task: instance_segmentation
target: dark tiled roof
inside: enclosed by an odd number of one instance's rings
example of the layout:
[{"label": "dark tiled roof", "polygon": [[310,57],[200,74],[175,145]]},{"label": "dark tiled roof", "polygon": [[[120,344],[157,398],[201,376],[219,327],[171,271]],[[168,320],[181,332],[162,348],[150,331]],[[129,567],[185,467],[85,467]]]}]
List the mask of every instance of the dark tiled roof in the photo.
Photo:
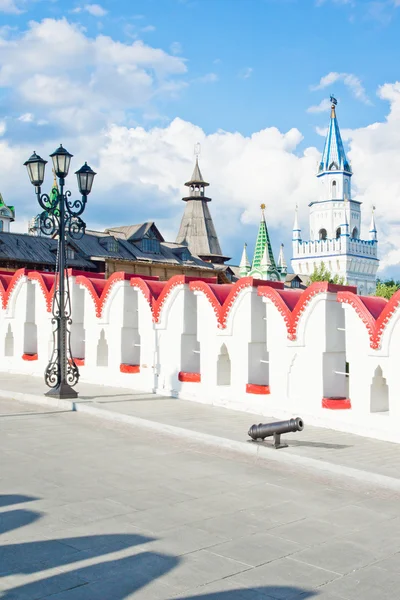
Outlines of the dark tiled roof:
[{"label": "dark tiled roof", "polygon": [[[96,259],[102,259],[111,258],[123,260],[138,261],[198,267],[210,269],[214,268],[212,264],[203,261],[195,255],[192,255],[185,245],[160,241],[160,253],[143,252],[141,248],[140,242],[145,236],[151,228],[155,228],[154,223],[143,223],[145,224],[108,229],[104,232],[87,231],[81,240],[74,242],[81,252],[89,258]],[[118,241],[118,250],[111,250],[108,241]],[[184,250],[190,257],[186,260],[182,260],[181,255]],[[118,231],[119,235],[112,235]],[[136,241],[131,241],[133,236]],[[163,239],[161,233],[159,238]]]},{"label": "dark tiled roof", "polygon": [[126,226],[114,227],[106,229],[105,232],[106,234],[115,235],[115,237],[122,238],[131,241],[131,242],[138,241],[144,238],[149,231],[152,230],[152,232],[159,241],[163,242],[164,238],[163,237],[154,223],[155,222],[146,222],[144,223]]},{"label": "dark tiled roof", "polygon": [[[6,232],[0,232],[0,262],[7,260],[18,262],[24,265],[31,263],[47,264],[51,266],[55,265],[56,259],[57,241],[47,237],[33,236],[25,234]],[[83,267],[87,269],[94,269],[95,265],[84,257],[78,253],[75,259],[68,259],[68,265],[72,267]]]}]

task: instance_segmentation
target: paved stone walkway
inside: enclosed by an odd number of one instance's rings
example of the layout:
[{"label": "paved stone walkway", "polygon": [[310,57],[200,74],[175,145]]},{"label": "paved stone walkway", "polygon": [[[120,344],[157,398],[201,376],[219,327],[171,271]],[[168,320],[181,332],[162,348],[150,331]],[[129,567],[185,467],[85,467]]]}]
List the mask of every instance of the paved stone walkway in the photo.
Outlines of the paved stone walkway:
[{"label": "paved stone walkway", "polygon": [[95,418],[89,415],[0,399],[0,600],[124,600],[173,600],[305,600],[381,600],[397,598],[400,581],[400,494],[369,485],[367,491],[350,479],[341,482],[320,471],[311,472],[248,455],[133,426]]},{"label": "paved stone walkway", "polygon": [[[272,450],[269,440],[263,445],[251,443],[247,434],[250,424],[269,421],[260,415],[230,410],[189,401],[124,389],[79,383],[79,398],[74,407],[78,410],[85,410],[109,419],[117,419],[136,426],[141,425],[159,432],[168,431],[187,438],[193,442],[206,441],[217,447],[234,449],[243,452],[257,451],[259,457],[269,461],[278,461],[297,465],[301,468],[317,469],[334,473],[341,477],[346,473],[365,483],[385,486],[400,492],[400,444],[385,442],[341,432],[306,425],[303,432],[283,436],[290,447],[279,451]],[[0,374],[0,396],[43,401],[46,389],[41,378],[17,375]],[[57,409],[57,402],[49,399],[50,405]]]}]

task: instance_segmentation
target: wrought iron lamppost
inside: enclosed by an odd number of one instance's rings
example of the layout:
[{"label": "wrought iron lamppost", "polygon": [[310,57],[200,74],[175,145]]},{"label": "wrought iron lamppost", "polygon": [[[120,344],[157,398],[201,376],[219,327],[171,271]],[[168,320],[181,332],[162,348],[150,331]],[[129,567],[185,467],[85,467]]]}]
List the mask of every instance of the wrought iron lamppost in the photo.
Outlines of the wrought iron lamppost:
[{"label": "wrought iron lamppost", "polygon": [[44,179],[46,161],[35,153],[25,162],[30,180],[34,186],[37,199],[43,211],[40,215],[40,229],[44,235],[58,237],[57,255],[55,281],[55,289],[52,306],[53,348],[50,360],[45,371],[45,383],[51,388],[45,395],[58,398],[75,398],[79,395],[73,388],[79,381],[79,370],[73,359],[70,346],[71,306],[66,257],[66,242],[68,237],[72,239],[79,239],[84,235],[86,226],[81,216],[85,209],[87,197],[91,191],[95,173],[86,163],[76,173],[80,192],[82,196],[81,200],[70,200],[71,191],[64,191],[65,179],[68,174],[72,155],[61,145],[51,156],[55,174],[59,179],[59,189],[52,194],[52,198],[47,194],[42,194],[41,189]]}]

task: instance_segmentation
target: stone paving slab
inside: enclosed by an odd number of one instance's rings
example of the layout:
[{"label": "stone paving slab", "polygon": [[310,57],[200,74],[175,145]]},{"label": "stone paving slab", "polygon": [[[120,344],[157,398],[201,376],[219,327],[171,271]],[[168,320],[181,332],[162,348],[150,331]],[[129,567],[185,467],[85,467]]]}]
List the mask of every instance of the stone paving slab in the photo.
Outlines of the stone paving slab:
[{"label": "stone paving slab", "polygon": [[[260,458],[270,461],[278,461],[298,465],[302,468],[313,468],[341,476],[348,476],[400,491],[400,444],[391,443],[323,428],[306,425],[302,432],[283,436],[290,447],[277,451],[273,449],[270,442],[256,443],[250,441],[247,432],[252,423],[275,421],[273,414],[269,419],[261,415],[238,411],[126,389],[79,383],[79,399],[74,402],[53,400],[42,395],[46,390],[42,378],[20,375],[0,374],[0,397],[17,399],[36,404],[34,409],[31,404],[21,405],[20,412],[28,413],[35,412],[53,412],[74,410],[141,427],[160,432],[183,436],[195,442],[203,442],[222,448],[233,449],[240,452],[255,453]],[[46,404],[47,410],[43,407],[39,408],[40,403]],[[11,418],[14,410],[11,406],[9,418]]]}]

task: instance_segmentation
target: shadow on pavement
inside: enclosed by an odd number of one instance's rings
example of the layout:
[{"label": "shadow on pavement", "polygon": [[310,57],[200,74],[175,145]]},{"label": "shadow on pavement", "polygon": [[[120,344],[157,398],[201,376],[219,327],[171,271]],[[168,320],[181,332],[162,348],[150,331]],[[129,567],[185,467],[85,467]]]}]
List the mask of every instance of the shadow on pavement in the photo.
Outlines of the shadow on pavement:
[{"label": "shadow on pavement", "polygon": [[190,596],[179,596],[179,600],[293,600],[305,600],[317,596],[318,592],[297,587],[285,586],[264,586],[245,589],[236,589],[202,595]]},{"label": "shadow on pavement", "polygon": [[5,533],[28,525],[36,521],[43,516],[39,512],[22,509],[16,509],[0,513],[0,535]]},{"label": "shadow on pavement", "polygon": [[[148,551],[136,552],[135,554],[69,570],[67,567],[79,561],[89,561],[116,552],[124,551],[128,553],[130,548],[152,542],[154,538],[136,534],[115,534],[94,535],[5,544],[0,546],[0,589],[5,587],[1,579],[7,576],[9,589],[0,593],[2,600],[8,600],[41,598],[60,593],[64,597],[72,600],[98,598],[121,600],[177,566],[181,560],[177,557]],[[0,512],[0,534],[28,525],[40,518],[43,514],[21,509]],[[0,497],[3,506],[38,499],[29,496],[9,494]],[[13,582],[13,576],[32,575],[34,580],[24,584],[15,586]],[[46,577],[45,570],[57,568],[58,572]]]},{"label": "shadow on pavement", "polygon": [[61,592],[60,598],[67,600],[122,600],[163,575],[177,566],[180,561],[177,557],[151,552],[143,552],[132,556],[105,562],[58,574],[22,585],[3,592],[2,600],[10,600],[46,597]]},{"label": "shadow on pavement", "polygon": [[52,539],[22,543],[11,543],[0,547],[0,577],[8,572],[23,574],[31,574],[35,572],[67,565],[76,562],[94,558],[140,545],[151,542],[155,539],[135,534],[106,534],[69,538]]},{"label": "shadow on pavement", "polygon": [[346,449],[352,447],[351,445],[337,444],[332,443],[314,442],[303,441],[286,438],[287,443],[291,446],[296,447],[313,447],[320,448],[333,449],[337,450]]},{"label": "shadow on pavement", "polygon": [[29,496],[18,494],[4,494],[0,496],[0,507],[10,506],[11,505],[23,503],[38,500],[38,497]]}]

